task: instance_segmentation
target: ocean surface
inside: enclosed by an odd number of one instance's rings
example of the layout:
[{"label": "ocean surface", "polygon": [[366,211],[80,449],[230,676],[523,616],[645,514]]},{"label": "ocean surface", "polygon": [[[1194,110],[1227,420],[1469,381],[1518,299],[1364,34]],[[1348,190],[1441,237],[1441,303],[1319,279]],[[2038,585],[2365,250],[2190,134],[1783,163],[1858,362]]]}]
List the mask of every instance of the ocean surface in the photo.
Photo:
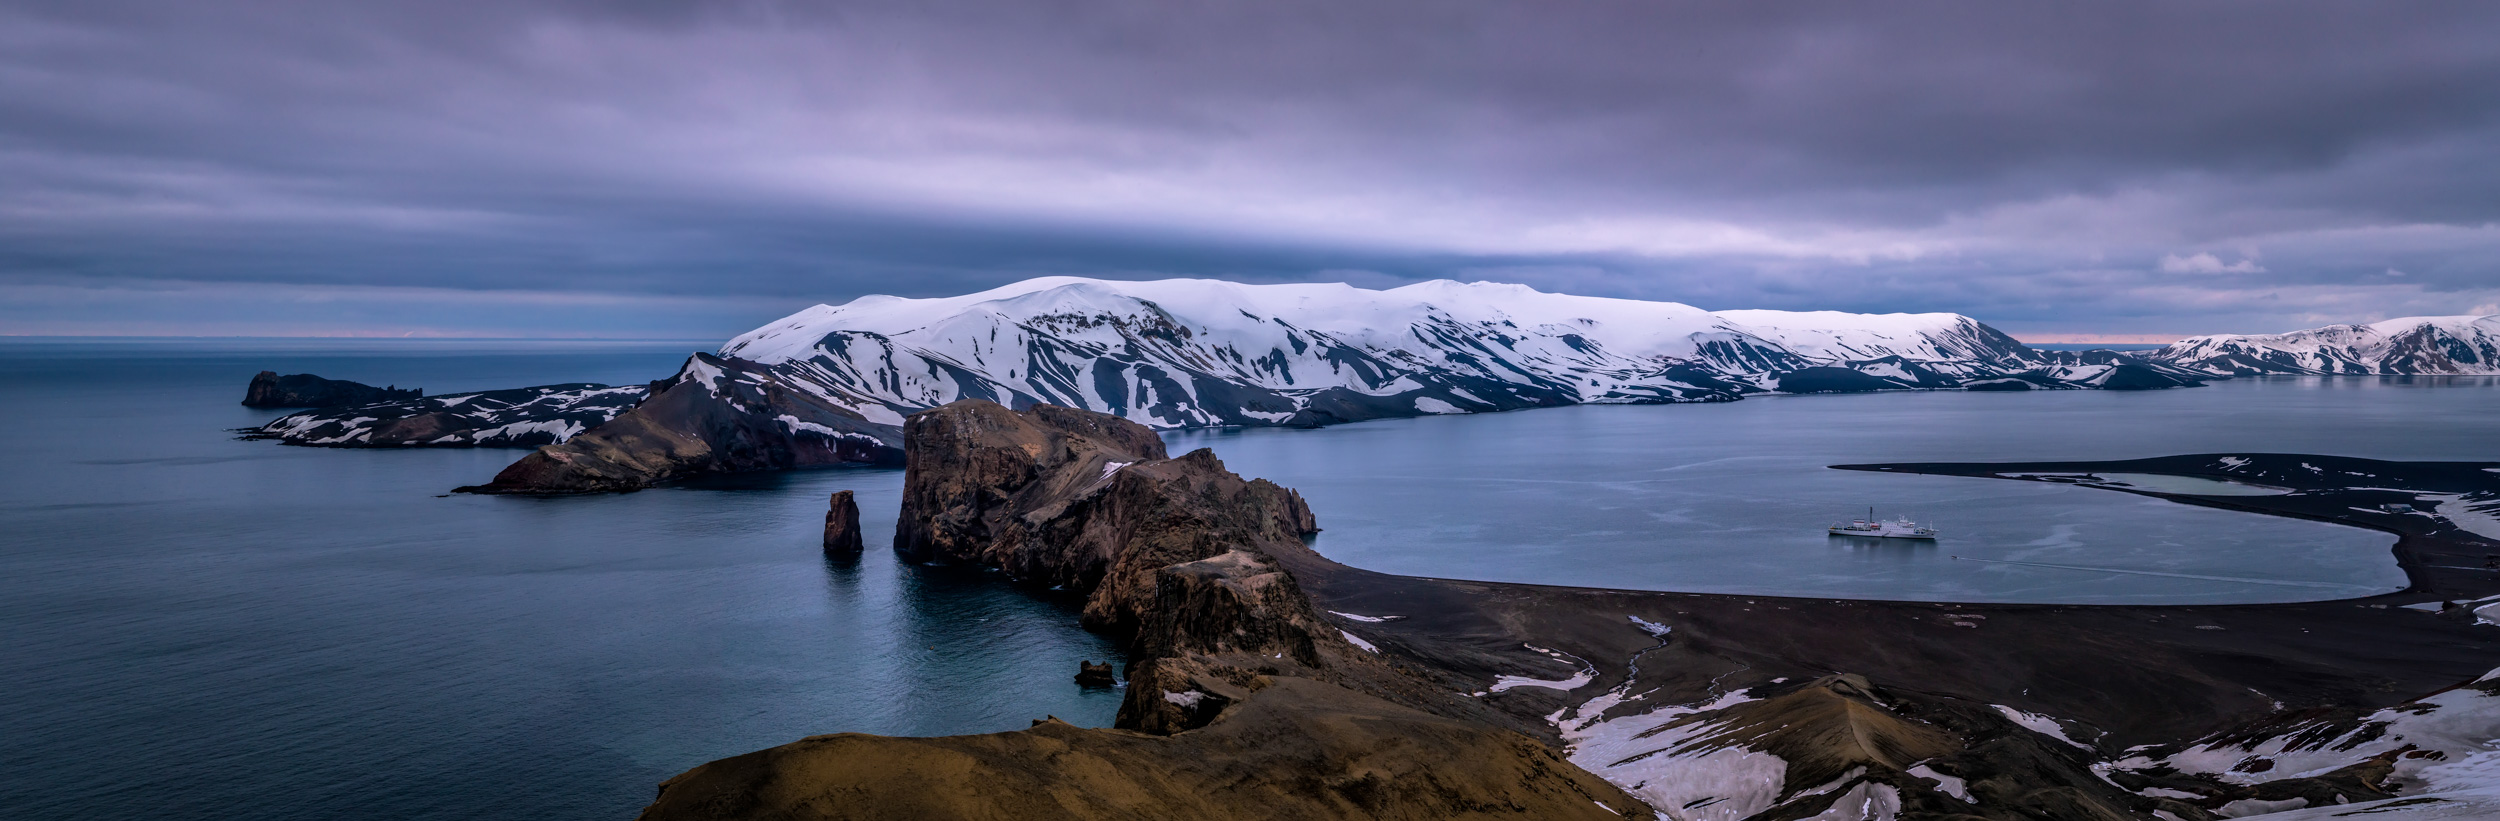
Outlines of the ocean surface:
[{"label": "ocean surface", "polygon": [[[1638,589],[1908,600],[2165,604],[2275,602],[2343,598],[2402,589],[2405,581],[2390,552],[2394,536],[2345,526],[2201,508],[2105,490],[2039,483],[1830,470],[1832,464],[1931,461],[2096,460],[2229,452],[2312,453],[2413,460],[2500,460],[2500,381],[2487,377],[2276,377],[2165,391],[1928,392],[1762,397],[1707,405],[1570,407],[1498,414],[1376,421],[1312,431],[1266,429],[1190,431],[1167,436],[1175,451],[1212,446],[1233,470],[1300,489],[1325,529],[1313,546],[1333,559],[1378,571],[1447,578]],[[1944,531],[1935,543],[1831,537],[1825,526],[1865,515],[1870,505],[1881,519],[1905,514]]]},{"label": "ocean surface", "polygon": [[[511,450],[327,450],[237,440],[230,431],[278,415],[237,406],[250,374],[265,368],[446,392],[574,381],[633,383],[669,374],[699,342],[0,341],[0,693],[0,818],[157,817],[626,819],[648,801],[658,781],[702,762],[831,731],[924,735],[1015,730],[1046,714],[1097,727],[1110,722],[1118,694],[1073,685],[1076,661],[1117,657],[1109,642],[1075,628],[1075,603],[976,572],[899,565],[884,548],[897,507],[898,470],[837,470],[750,477],[611,496],[543,500],[440,495],[486,478],[520,454]],[[1643,588],[1872,597],[2063,601],[2262,601],[2340,597],[2401,586],[2384,535],[2061,486],[1824,470],[1834,462],[2115,458],[2235,450],[2311,451],[2391,458],[2500,458],[2500,391],[2488,380],[2290,380],[2149,393],[1910,394],[1761,398],[1720,405],[1579,408],[1364,423],[1317,431],[1194,431],[1169,434],[1176,449],[1212,445],[1235,470],[1300,488],[1320,515],[1319,550],[1360,567],[1436,576]],[[1820,529],[1867,506],[1937,520],[1948,535],[1934,547],[1842,543]],[[826,494],[857,490],[871,547],[859,562],[827,562],[818,544]]]},{"label": "ocean surface", "polygon": [[[265,367],[445,392],[573,381],[635,383],[670,374],[699,343],[319,342],[0,342],[0,677],[0,819],[629,819],[650,800],[659,781],[705,761],[834,731],[932,735],[1014,730],[1052,713],[1080,725],[1108,725],[1119,696],[1072,683],[1079,660],[1117,657],[1110,642],[1077,629],[1075,606],[974,573],[898,565],[887,546],[899,501],[899,470],[819,471],[582,499],[526,499],[436,495],[490,477],[520,450],[330,450],[235,440],[229,431],[279,414],[239,407],[247,379]],[[870,546],[858,562],[828,562],[820,548],[827,494],[856,489]]]}]

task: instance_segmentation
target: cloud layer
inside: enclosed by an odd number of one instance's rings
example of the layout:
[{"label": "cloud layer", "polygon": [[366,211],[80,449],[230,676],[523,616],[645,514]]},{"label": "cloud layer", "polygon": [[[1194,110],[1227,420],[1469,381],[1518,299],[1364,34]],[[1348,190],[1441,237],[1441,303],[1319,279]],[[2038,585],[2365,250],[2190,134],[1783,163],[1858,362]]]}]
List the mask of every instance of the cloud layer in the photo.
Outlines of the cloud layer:
[{"label": "cloud layer", "polygon": [[0,320],[4,333],[393,332],[655,336],[728,334],[796,307],[869,293],[950,294],[1043,273],[1396,283],[1438,277],[1520,281],[1555,290],[1745,307],[1963,311],[2022,334],[2247,332],[2415,313],[2464,313],[2500,300],[2500,8],[2489,4],[2109,3],[2070,8],[1968,3],[956,3],[202,3],[0,1]]}]

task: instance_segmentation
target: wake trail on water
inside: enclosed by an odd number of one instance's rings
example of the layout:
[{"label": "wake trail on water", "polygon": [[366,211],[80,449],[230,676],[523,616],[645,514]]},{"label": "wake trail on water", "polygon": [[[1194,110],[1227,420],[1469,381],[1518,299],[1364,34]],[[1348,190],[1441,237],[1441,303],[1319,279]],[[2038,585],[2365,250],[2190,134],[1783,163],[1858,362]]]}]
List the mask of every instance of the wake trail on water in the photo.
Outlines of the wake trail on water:
[{"label": "wake trail on water", "polygon": [[1954,556],[1950,556],[1953,560],[2070,570],[2231,582],[2267,585],[2370,591],[2377,588],[2352,584],[2238,577],[2163,572],[2101,567],[2079,566],[2008,560],[1993,560]]}]

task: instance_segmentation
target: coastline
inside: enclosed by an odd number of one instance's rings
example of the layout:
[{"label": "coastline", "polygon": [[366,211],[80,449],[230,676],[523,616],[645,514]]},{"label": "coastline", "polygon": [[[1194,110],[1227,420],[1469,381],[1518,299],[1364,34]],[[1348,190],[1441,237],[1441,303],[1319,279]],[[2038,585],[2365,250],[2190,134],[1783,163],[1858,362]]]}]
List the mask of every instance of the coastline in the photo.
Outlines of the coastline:
[{"label": "coastline", "polygon": [[[2365,716],[2473,682],[2500,663],[2500,645],[2465,608],[2403,609],[2427,592],[2500,595],[2500,577],[2426,564],[2499,548],[2427,516],[2403,516],[2374,528],[2397,534],[2399,559],[2415,583],[2402,592],[2335,601],[2220,605],[1971,604],[1608,590],[1401,576],[1353,568],[1318,554],[1305,539],[1261,537],[1253,553],[1163,567],[1158,595],[1126,582],[1158,649],[1134,654],[1120,729],[1068,736],[1099,745],[1138,731],[1169,738],[1248,732],[1237,722],[1282,721],[1276,699],[1307,699],[1313,689],[1272,690],[1272,682],[1302,681],[1373,707],[1330,706],[1379,717],[1403,708],[1535,739],[1671,817],[1724,818],[1819,813],[1847,800],[1925,813],[1990,796],[1985,817],[2099,818],[2109,813],[2207,818],[2241,800],[2370,801],[2394,795],[2392,752],[2328,773],[2299,773],[2261,782],[2150,765],[2119,771],[2113,762],[2187,750],[2205,740],[2291,722],[2361,722]],[[2225,508],[2260,513],[2294,510],[2339,523],[2368,496],[2454,490],[2441,482],[2495,483],[2482,464],[2377,462],[2310,456],[2230,456],[2260,473],[2319,464],[2367,466],[2377,489],[2307,484],[2301,496],[2239,497]],[[828,735],[695,769],[671,781],[646,818],[743,817],[689,814],[689,799],[828,788],[851,781],[791,783],[791,772],[755,762],[824,755],[824,739],[856,738],[846,761],[914,740]],[[1040,465],[1031,515],[1014,533],[1102,532],[1082,517],[1129,458],[1115,454]],[[1934,464],[1843,467],[1961,475],[2130,469],[2192,473],[2182,461],[2222,457],[2168,457],[2119,463]],[[1067,568],[1075,543],[1025,535],[1022,548],[961,546],[973,563]],[[1146,463],[1161,483],[1229,473],[1206,453]],[[1229,778],[1277,778],[1231,751]],[[1221,589],[1271,589],[1246,613]],[[1062,764],[993,762],[1025,776]],[[954,481],[951,498],[1003,498]],[[1225,635],[1267,637],[1246,652]],[[1123,485],[1111,498],[1141,498],[1144,486]],[[1297,765],[1325,775],[1335,760]],[[1025,731],[958,739],[1021,739]],[[1731,776],[1730,760],[1758,774]]]}]

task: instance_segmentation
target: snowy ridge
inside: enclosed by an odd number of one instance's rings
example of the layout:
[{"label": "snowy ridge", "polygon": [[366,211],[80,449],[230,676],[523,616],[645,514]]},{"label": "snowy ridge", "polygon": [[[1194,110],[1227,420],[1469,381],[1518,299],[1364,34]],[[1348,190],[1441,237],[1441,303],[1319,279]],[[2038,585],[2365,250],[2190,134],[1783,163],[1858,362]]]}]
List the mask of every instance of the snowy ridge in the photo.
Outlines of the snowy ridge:
[{"label": "snowy ridge", "polygon": [[2405,317],[2368,324],[2335,325],[2272,335],[2214,335],[2186,338],[2149,355],[2157,361],[2212,375],[2247,375],[2265,373],[2314,374],[2500,374],[2500,316]]},{"label": "snowy ridge", "polygon": [[889,425],[911,412],[968,397],[1013,404],[1048,403],[1106,412],[1160,428],[1220,425],[1310,425],[1361,419],[1592,403],[1722,401],[1762,392],[1953,388],[1988,379],[2012,388],[2091,387],[2111,366],[2070,367],[1963,315],[1703,310],[1677,303],[1548,294],[1520,285],[1434,281],[1381,291],[1334,284],[1247,285],[1213,280],[1111,281],[1048,276],[966,296],[926,299],[867,296],[839,306],[816,305],[729,341],[718,355],[758,365],[784,384]]},{"label": "snowy ridge", "polygon": [[248,439],[276,439],[288,444],[331,447],[533,447],[561,443],[638,405],[649,393],[646,385],[616,387],[576,383],[406,399],[365,405],[300,411],[242,431]]}]

